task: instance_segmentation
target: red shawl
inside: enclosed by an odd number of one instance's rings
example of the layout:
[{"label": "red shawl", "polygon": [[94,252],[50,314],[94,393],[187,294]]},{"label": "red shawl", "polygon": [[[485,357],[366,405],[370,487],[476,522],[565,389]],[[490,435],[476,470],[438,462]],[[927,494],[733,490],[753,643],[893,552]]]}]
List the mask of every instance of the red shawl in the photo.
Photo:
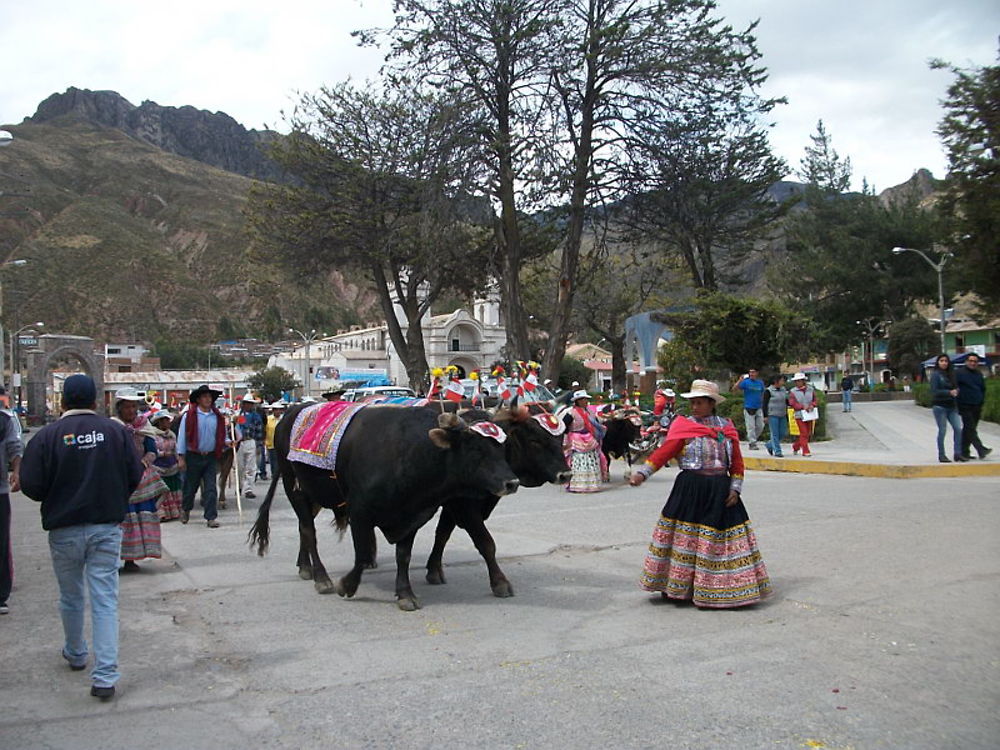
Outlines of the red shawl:
[{"label": "red shawl", "polygon": [[[185,424],[185,433],[188,451],[199,451],[197,422],[198,414],[198,408],[195,403],[191,403],[188,408]],[[217,419],[214,452],[216,459],[220,459],[222,454],[225,440],[225,420],[220,411],[213,404],[212,411]]]},{"label": "red shawl", "polygon": [[739,442],[739,434],[731,422],[720,428],[702,424],[682,416],[678,416],[670,425],[666,439],[671,440],[675,439],[684,440],[699,437],[710,437],[721,442],[726,438]]}]

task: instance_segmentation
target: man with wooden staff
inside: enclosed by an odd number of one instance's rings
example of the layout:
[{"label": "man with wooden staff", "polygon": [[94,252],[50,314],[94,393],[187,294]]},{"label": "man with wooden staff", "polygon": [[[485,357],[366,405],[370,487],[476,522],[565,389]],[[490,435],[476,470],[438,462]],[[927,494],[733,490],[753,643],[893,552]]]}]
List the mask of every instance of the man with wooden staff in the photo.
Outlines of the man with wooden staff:
[{"label": "man with wooden staff", "polygon": [[178,465],[181,471],[185,472],[181,522],[187,524],[198,488],[202,488],[202,503],[207,526],[214,529],[219,526],[217,505],[218,501],[217,477],[218,461],[229,446],[230,440],[226,433],[224,417],[215,405],[215,400],[223,393],[212,389],[207,385],[203,385],[191,392],[188,407],[184,413],[178,427],[177,444]]}]

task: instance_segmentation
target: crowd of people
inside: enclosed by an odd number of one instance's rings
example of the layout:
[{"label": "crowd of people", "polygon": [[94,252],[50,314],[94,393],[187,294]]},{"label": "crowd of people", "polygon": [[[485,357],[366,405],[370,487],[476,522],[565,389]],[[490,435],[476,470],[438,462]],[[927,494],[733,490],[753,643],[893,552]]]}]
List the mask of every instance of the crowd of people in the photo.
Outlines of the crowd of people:
[{"label": "crowd of people", "polygon": [[[73,671],[86,668],[91,648],[84,634],[85,603],[90,600],[93,659],[91,695],[106,701],[114,696],[118,678],[118,574],[139,569],[137,562],[161,556],[160,524],[176,520],[188,524],[199,492],[207,528],[219,528],[217,475],[224,455],[236,456],[237,491],[253,499],[255,482],[277,472],[274,437],[285,403],[262,404],[248,392],[232,414],[217,405],[221,392],[204,385],[192,390],[186,407],[176,414],[127,387],[115,392],[111,419],[98,415],[96,385],[87,375],[72,375],[64,382],[61,419],[43,428],[25,448],[15,417],[0,409],[0,614],[7,614],[13,576],[10,548],[10,493],[20,490],[39,503],[59,591],[59,606],[65,638],[61,654]],[[673,459],[680,468],[656,522],[643,563],[640,586],[673,602],[707,608],[734,608],[755,604],[770,595],[772,586],[742,497],[744,466],[739,435],[732,421],[716,413],[725,398],[712,381],[696,380],[682,397],[691,415],[680,417],[675,393],[662,383],[654,395],[654,415],[665,433],[659,445],[629,476],[629,485],[638,486]],[[766,386],[752,368],[731,387],[741,395],[748,448],[758,449],[766,426],[770,433],[765,448],[780,458],[786,429],[793,431],[792,451],[810,457],[810,432],[816,417],[817,395],[804,374],[774,376]],[[957,368],[946,354],[939,356],[930,380],[940,461],[948,461],[944,448],[947,424],[953,429],[953,460],[969,460],[973,446],[983,459],[992,451],[979,440],[977,427],[986,391],[975,354]],[[590,405],[590,393],[576,386],[558,415],[565,426],[563,448],[573,476],[565,490],[575,493],[598,492],[609,479],[607,459],[601,447],[606,425]],[[325,401],[338,401],[343,391],[324,392]]]}]

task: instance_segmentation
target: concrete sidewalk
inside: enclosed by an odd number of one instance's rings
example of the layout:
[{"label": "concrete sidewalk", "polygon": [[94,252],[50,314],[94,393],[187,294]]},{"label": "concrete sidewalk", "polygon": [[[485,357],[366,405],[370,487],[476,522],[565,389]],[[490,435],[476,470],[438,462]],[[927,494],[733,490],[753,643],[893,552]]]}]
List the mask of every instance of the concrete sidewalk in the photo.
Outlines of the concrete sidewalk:
[{"label": "concrete sidewalk", "polygon": [[[894,478],[1000,476],[1000,425],[988,422],[980,422],[979,433],[985,445],[999,449],[985,460],[974,459],[966,463],[939,463],[937,459],[936,437],[937,429],[931,411],[910,401],[854,404],[852,412],[844,413],[838,404],[830,404],[827,409],[828,431],[833,439],[813,444],[811,458],[797,458],[786,448],[786,458],[773,458],[762,452],[744,452],[748,470],[754,470]],[[951,429],[946,438],[947,454],[951,455]]]}]

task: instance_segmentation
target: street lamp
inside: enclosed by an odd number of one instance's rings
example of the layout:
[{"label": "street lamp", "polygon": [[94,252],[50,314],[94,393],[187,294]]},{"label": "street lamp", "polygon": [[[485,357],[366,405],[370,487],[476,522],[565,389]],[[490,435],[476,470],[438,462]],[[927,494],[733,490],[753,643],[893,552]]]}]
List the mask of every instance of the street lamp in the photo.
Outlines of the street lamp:
[{"label": "street lamp", "polygon": [[[3,339],[2,314],[3,308],[2,283],[0,283],[0,379],[5,371]],[[0,270],[7,267],[20,267],[28,264],[27,259],[15,259],[0,263]]]},{"label": "street lamp", "polygon": [[317,333],[315,329],[311,329],[308,334],[293,328],[287,328],[288,333],[292,333],[296,334],[302,339],[305,344],[306,351],[305,356],[305,371],[304,375],[305,397],[311,397],[310,357],[310,352],[312,343],[321,338],[325,337],[326,333]]},{"label": "street lamp", "polygon": [[[865,332],[868,334],[869,344],[869,353],[871,366],[869,384],[869,391],[873,391],[875,385],[874,362],[874,339],[877,333],[879,333],[885,323],[878,319],[868,318],[864,320],[856,320],[857,324],[864,327]],[[864,370],[864,344],[862,341],[862,367]]]},{"label": "street lamp", "polygon": [[[10,355],[9,359],[11,371],[11,385],[14,386],[14,376],[15,372],[19,372],[18,359],[15,355],[15,345],[17,342],[17,337],[24,331],[34,328],[44,328],[45,323],[41,321],[33,323],[27,324],[18,329],[10,335]],[[17,402],[20,407],[22,388],[20,382],[17,383],[18,395]]]},{"label": "street lamp", "polygon": [[898,255],[906,252],[911,252],[919,254],[935,271],[938,277],[939,304],[940,314],[940,332],[941,352],[946,354],[945,331],[945,305],[943,285],[943,269],[948,259],[952,257],[952,253],[946,251],[941,253],[941,258],[940,262],[936,263],[921,250],[912,248],[895,247],[891,249],[894,255]]}]

